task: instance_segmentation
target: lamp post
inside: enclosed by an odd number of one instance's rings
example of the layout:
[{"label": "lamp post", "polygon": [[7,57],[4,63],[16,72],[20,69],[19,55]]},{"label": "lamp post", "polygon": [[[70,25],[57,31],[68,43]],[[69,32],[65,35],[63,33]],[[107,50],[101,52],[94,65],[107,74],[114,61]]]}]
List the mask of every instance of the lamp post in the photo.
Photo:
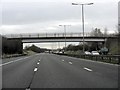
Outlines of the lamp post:
[{"label": "lamp post", "polygon": [[85,50],[84,42],[85,44],[84,35],[85,26],[84,23],[84,5],[92,5],[94,3],[72,3],[72,5],[81,5],[82,7],[82,23],[83,35],[83,54]]},{"label": "lamp post", "polygon": [[64,31],[65,43],[65,52],[66,50],[66,26],[72,26],[70,25],[60,25],[58,26],[63,26],[64,27]]}]

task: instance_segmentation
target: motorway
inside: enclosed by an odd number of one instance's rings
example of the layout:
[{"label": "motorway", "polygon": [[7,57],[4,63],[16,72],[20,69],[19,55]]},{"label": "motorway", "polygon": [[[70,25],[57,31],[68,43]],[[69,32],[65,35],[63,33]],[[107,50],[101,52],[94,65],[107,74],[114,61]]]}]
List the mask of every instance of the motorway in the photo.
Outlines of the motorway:
[{"label": "motorway", "polygon": [[85,60],[83,59],[70,57],[66,56],[61,56],[52,54],[44,53],[40,53],[42,54],[37,54],[29,56],[16,57],[14,58],[5,59],[1,60],[4,62],[0,65],[1,68],[2,66],[2,73],[3,77],[2,78],[3,80],[2,84],[3,88],[117,88],[118,86],[118,65],[107,64],[103,63],[95,62],[89,60]]}]

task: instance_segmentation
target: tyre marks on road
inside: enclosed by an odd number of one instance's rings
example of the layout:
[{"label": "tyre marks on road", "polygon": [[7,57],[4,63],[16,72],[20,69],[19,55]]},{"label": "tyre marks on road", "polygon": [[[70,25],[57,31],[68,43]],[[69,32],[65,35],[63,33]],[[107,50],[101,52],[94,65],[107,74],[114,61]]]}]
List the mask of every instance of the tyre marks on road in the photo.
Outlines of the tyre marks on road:
[{"label": "tyre marks on road", "polygon": [[38,65],[39,65],[41,60],[38,60],[36,64],[36,66],[33,71],[34,71],[32,78],[27,88],[25,89],[27,90],[31,90],[30,87],[31,89],[31,85],[35,76],[35,75],[38,70]]}]

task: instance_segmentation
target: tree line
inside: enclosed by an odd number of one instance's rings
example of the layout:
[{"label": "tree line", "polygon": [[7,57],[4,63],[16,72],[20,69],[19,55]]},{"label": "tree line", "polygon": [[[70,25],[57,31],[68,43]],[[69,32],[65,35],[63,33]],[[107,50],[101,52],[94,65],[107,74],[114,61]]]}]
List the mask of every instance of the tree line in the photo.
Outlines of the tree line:
[{"label": "tree line", "polygon": [[[115,39],[107,39],[107,41],[105,42],[100,42],[102,43],[96,42],[85,42],[84,49],[85,47],[85,51],[90,51],[88,52],[95,51],[99,51],[100,53],[107,54],[109,52],[112,54],[119,54],[120,49],[118,48],[120,48],[119,45],[119,38],[117,38]],[[103,36],[112,36],[110,35],[114,36],[118,36],[119,37],[120,34],[118,32],[114,34],[110,34],[109,35],[108,30],[109,29],[105,28],[103,33],[100,29],[96,28],[92,30],[91,35],[92,36],[96,37]],[[83,47],[83,43],[82,43],[78,45],[73,45],[71,44],[66,47],[67,48],[64,47],[63,49],[67,51],[78,51],[78,50],[82,51]]]}]

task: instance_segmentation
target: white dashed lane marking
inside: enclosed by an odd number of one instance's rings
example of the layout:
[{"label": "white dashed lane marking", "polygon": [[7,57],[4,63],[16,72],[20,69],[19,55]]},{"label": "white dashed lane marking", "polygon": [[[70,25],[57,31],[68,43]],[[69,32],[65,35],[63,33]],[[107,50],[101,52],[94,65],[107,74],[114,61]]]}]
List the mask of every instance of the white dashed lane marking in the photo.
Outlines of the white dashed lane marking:
[{"label": "white dashed lane marking", "polygon": [[36,64],[41,64],[39,62]]},{"label": "white dashed lane marking", "polygon": [[35,72],[39,69],[37,68],[35,68],[34,71]]},{"label": "white dashed lane marking", "polygon": [[92,72],[92,70],[88,68],[84,67],[84,69],[90,72]]},{"label": "white dashed lane marking", "polygon": [[72,62],[69,62],[69,64],[72,64]]},{"label": "white dashed lane marking", "polygon": [[64,61],[63,59],[62,61]]}]

